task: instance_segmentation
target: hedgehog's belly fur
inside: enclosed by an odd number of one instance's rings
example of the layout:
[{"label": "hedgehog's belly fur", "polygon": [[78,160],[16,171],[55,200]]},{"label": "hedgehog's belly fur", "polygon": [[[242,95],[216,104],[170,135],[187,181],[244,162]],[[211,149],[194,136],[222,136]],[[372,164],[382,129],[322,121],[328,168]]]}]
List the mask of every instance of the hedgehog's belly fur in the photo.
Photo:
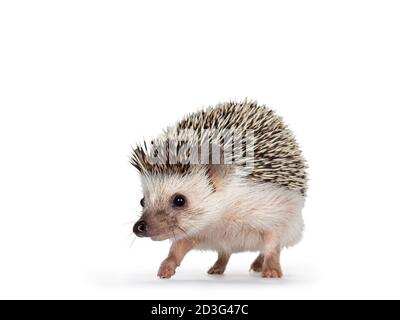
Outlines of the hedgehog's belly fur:
[{"label": "hedgehog's belly fur", "polygon": [[240,232],[236,232],[227,228],[223,230],[210,230],[209,234],[204,234],[196,238],[196,244],[195,249],[206,250],[212,250],[220,252],[233,253],[247,251],[262,251],[263,245],[261,234],[253,230],[243,230]]},{"label": "hedgehog's belly fur", "polygon": [[226,193],[237,198],[233,206],[228,206],[223,215],[219,219],[215,221],[196,236],[196,249],[212,250],[230,253],[246,251],[261,251],[265,250],[265,244],[263,241],[263,234],[267,232],[274,232],[279,238],[281,247],[286,247],[294,245],[299,242],[302,236],[303,227],[302,210],[304,203],[304,197],[300,194],[287,189],[268,184],[248,184],[247,187],[248,192],[243,192],[243,181],[240,185],[240,194],[235,187],[229,188]]}]

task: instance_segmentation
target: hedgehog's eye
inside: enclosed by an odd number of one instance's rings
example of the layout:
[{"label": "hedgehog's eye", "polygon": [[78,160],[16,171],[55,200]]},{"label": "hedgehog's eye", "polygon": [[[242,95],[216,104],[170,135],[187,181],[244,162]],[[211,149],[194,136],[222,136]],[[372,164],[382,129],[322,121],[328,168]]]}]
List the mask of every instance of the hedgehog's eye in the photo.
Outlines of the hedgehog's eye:
[{"label": "hedgehog's eye", "polygon": [[140,204],[143,208],[145,204],[145,200],[143,197],[140,201]]},{"label": "hedgehog's eye", "polygon": [[173,205],[176,207],[181,207],[185,205],[186,201],[185,197],[183,195],[177,194],[179,195],[175,195],[173,199]]}]

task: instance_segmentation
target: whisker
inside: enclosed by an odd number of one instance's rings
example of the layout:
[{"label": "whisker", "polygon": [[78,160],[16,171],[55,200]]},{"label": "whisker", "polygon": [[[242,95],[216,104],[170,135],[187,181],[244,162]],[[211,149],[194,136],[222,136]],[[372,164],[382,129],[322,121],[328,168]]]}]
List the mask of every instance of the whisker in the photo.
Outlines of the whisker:
[{"label": "whisker", "polygon": [[123,239],[126,240],[130,238],[130,237],[134,235],[133,232],[131,232]]},{"label": "whisker", "polygon": [[190,238],[196,245],[197,243],[196,239],[195,239],[191,237],[190,236],[180,225],[176,224],[175,227],[179,228],[187,237],[188,238]]},{"label": "whisker", "polygon": [[133,244],[135,241],[137,237],[135,236],[132,240],[130,246],[131,249],[133,245]]},{"label": "whisker", "polygon": [[175,227],[176,227],[182,231],[185,235],[189,237],[188,233],[180,226],[179,225],[175,225]]},{"label": "whisker", "polygon": [[142,214],[143,213],[142,210],[138,210],[137,208],[133,209],[134,208],[129,208],[131,209],[128,209],[131,213],[140,217]]},{"label": "whisker", "polygon": [[135,221],[127,221],[129,222],[122,223],[122,225],[126,225],[135,223]]}]

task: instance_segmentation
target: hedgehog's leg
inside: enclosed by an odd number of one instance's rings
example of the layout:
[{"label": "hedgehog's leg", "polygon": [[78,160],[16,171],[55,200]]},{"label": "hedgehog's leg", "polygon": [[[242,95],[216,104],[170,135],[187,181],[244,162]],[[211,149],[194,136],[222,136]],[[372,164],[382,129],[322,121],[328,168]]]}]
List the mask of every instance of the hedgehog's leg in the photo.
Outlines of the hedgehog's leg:
[{"label": "hedgehog's leg", "polygon": [[264,256],[261,252],[253,262],[251,265],[250,270],[251,271],[257,272],[261,272],[262,270],[263,263],[264,259]]},{"label": "hedgehog's leg", "polygon": [[175,274],[176,269],[180,264],[184,257],[194,246],[194,242],[190,239],[181,239],[173,242],[170,249],[168,257],[162,262],[157,275],[161,278],[169,278]]},{"label": "hedgehog's leg", "polygon": [[226,268],[228,262],[230,258],[231,254],[220,252],[218,252],[218,258],[217,260],[212,267],[208,270],[208,274],[223,274]]},{"label": "hedgehog's leg", "polygon": [[269,232],[264,234],[264,258],[262,268],[262,277],[267,278],[282,278],[282,272],[280,264],[280,242],[279,238],[277,234],[273,232]]}]

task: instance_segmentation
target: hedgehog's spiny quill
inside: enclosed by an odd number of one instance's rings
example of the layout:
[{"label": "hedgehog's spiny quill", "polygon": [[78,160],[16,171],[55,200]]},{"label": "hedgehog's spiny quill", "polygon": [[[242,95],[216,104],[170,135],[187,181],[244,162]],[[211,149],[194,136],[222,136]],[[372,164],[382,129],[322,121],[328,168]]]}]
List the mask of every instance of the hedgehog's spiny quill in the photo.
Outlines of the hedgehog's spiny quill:
[{"label": "hedgehog's spiny quill", "polygon": [[[188,152],[181,152],[176,161],[170,163],[167,140],[171,139],[184,140],[187,145],[191,144],[198,146],[200,141],[208,140],[209,136],[204,136],[204,129],[234,129],[236,134],[245,135],[246,130],[253,130],[255,140],[252,159],[244,158],[234,162],[234,165],[244,166],[251,160],[253,165],[251,169],[247,171],[246,176],[254,181],[273,183],[305,195],[307,187],[306,164],[293,134],[274,111],[255,102],[247,100],[241,103],[233,102],[221,103],[213,107],[190,114],[185,117],[174,126],[167,128],[161,136],[154,140],[149,148],[145,143],[136,147],[132,152],[131,163],[143,174],[151,175],[163,173],[175,173],[184,174],[190,171],[193,166],[186,163]],[[153,154],[155,149],[162,151],[157,156],[161,163],[150,163],[149,158]],[[227,146],[222,146],[222,150]]]}]

